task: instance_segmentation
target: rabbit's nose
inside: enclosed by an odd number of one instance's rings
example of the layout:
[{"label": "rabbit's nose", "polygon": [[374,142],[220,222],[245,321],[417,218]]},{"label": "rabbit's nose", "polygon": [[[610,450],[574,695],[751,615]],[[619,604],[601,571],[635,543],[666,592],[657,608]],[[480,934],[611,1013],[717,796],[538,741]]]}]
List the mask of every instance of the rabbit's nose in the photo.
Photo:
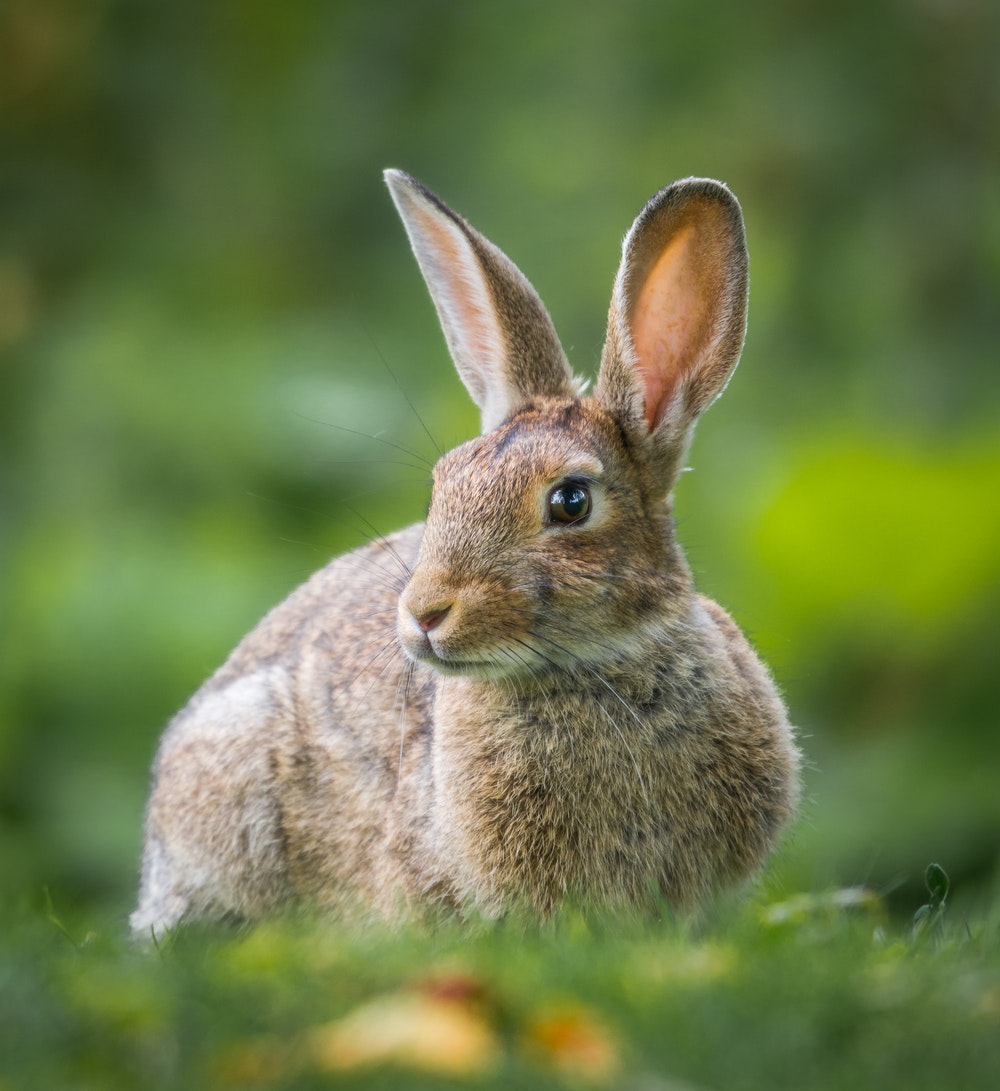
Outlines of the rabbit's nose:
[{"label": "rabbit's nose", "polygon": [[441,623],[451,610],[451,603],[441,607],[437,607],[426,611],[420,615],[414,615],[416,621],[419,627],[426,634],[434,629]]}]

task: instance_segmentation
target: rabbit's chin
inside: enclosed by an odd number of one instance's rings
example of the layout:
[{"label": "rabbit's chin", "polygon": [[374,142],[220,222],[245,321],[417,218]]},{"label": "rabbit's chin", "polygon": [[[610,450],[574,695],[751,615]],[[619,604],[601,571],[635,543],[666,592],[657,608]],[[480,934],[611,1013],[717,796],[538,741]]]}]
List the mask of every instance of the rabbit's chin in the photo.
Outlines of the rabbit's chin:
[{"label": "rabbit's chin", "polygon": [[517,662],[505,657],[473,659],[442,658],[430,650],[416,651],[407,647],[406,653],[412,661],[428,667],[440,675],[447,677],[462,677],[493,681],[510,680],[529,677],[538,673],[538,667],[524,662]]},{"label": "rabbit's chin", "polygon": [[425,637],[419,640],[413,639],[401,641],[405,653],[411,661],[431,669],[440,675],[448,677],[461,677],[495,681],[526,679],[543,674],[553,665],[526,644],[515,649],[500,647],[477,651],[465,656],[458,654],[444,656],[435,650],[430,640]]}]

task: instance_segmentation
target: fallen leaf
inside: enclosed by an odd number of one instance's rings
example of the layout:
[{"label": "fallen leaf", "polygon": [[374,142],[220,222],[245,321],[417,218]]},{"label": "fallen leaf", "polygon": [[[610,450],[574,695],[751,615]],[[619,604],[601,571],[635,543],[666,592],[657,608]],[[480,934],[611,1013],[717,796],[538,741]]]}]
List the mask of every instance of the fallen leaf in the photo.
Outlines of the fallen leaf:
[{"label": "fallen leaf", "polygon": [[322,1070],[333,1071],[378,1064],[392,1064],[451,1075],[476,1075],[495,1066],[500,1054],[500,1045],[496,1032],[462,989],[456,995],[424,989],[420,991],[389,994],[363,1005],[341,1019],[316,1029],[309,1035],[309,1052],[314,1064]]},{"label": "fallen leaf", "polygon": [[620,1048],[614,1034],[594,1014],[581,1007],[567,1005],[541,1013],[533,1018],[525,1029],[524,1040],[525,1049],[533,1058],[549,1064],[565,1074],[604,1082],[617,1075],[621,1064]]}]

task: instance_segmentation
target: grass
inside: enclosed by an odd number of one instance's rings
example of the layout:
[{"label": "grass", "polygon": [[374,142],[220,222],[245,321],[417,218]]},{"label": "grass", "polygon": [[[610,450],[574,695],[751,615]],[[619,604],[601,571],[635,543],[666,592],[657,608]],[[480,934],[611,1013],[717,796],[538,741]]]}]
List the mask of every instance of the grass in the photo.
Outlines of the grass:
[{"label": "grass", "polygon": [[202,927],[186,929],[158,948],[138,949],[124,938],[120,920],[62,920],[53,907],[5,909],[0,920],[0,1090],[266,1088],[585,1087],[666,1091],[686,1089],[993,1088],[1000,1083],[1000,917],[972,924],[948,919],[940,876],[930,873],[928,907],[916,907],[918,922],[889,922],[876,895],[852,891],[746,904],[698,931],[672,926],[621,927],[571,916],[544,932],[505,925],[467,930],[347,933],[328,922],[283,920],[242,933]]}]

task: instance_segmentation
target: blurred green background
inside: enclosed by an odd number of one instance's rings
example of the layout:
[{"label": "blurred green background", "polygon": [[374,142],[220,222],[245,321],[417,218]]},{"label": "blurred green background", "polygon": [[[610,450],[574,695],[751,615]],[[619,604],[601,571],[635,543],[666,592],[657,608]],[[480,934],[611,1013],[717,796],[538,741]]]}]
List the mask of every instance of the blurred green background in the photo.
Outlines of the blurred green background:
[{"label": "blurred green background", "polygon": [[332,554],[420,517],[427,498],[427,467],[384,441],[433,458],[425,427],[443,448],[474,433],[477,416],[453,372],[429,301],[380,177],[387,165],[418,175],[513,257],[546,299],[577,371],[593,373],[621,236],[646,197],[688,173],[724,178],[744,203],[751,254],[751,327],[742,365],[723,400],[703,420],[677,500],[681,535],[702,588],[729,607],[766,656],[786,693],[811,763],[804,818],[774,871],[780,889],[867,882],[913,903],[925,863],[940,860],[969,912],[994,887],[1000,837],[1000,9],[994,0],[859,0],[709,4],[694,0],[587,2],[351,2],[4,0],[0,9],[0,884],[4,898],[88,906],[125,916],[134,888],[148,768],[162,725],[261,614]]}]

